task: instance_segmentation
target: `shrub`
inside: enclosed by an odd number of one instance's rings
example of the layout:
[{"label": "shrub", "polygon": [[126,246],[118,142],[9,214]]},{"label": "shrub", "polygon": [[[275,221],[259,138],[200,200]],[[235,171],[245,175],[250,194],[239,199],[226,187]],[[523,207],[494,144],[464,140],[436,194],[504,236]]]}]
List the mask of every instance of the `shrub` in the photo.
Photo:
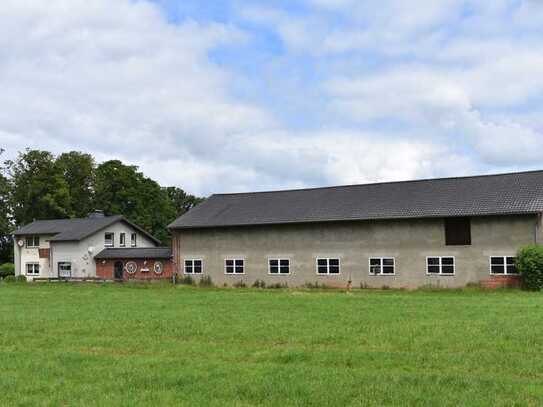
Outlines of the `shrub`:
[{"label": "shrub", "polygon": [[185,285],[194,285],[195,283],[194,279],[189,275],[186,275],[179,279],[179,283]]},{"label": "shrub", "polygon": [[269,285],[268,288],[273,289],[284,289],[288,288],[288,284],[286,283],[276,283]]},{"label": "shrub", "polygon": [[242,280],[238,281],[233,284],[233,287],[238,288],[244,288],[246,287],[246,283]]},{"label": "shrub", "polygon": [[541,246],[533,245],[522,248],[517,255],[516,265],[520,273],[522,282],[522,288],[529,290],[539,290],[543,289],[543,247]]},{"label": "shrub", "polygon": [[3,280],[4,282],[9,283],[26,283],[27,281],[26,277],[22,275],[17,276],[11,275],[7,275]]},{"label": "shrub", "polygon": [[14,276],[15,274],[15,269],[14,264],[10,263],[5,263],[1,265],[0,266],[0,279],[2,279],[8,276]]},{"label": "shrub", "polygon": [[199,281],[199,283],[198,283],[200,287],[213,287],[213,283],[211,277],[209,276],[203,276]]},{"label": "shrub", "polygon": [[257,288],[266,288],[266,283],[262,280],[257,279],[254,283],[252,287]]}]

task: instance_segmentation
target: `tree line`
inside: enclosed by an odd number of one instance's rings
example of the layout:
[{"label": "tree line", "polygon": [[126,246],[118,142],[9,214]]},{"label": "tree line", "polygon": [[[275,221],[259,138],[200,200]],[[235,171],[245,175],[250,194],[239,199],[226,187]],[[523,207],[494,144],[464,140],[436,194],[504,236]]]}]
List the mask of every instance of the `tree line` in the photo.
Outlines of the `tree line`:
[{"label": "tree line", "polygon": [[72,151],[56,156],[47,151],[28,149],[19,153],[16,159],[4,161],[0,169],[0,264],[11,261],[13,254],[11,234],[15,228],[39,219],[76,218],[86,217],[95,210],[102,210],[107,215],[123,215],[128,219],[144,228],[162,241],[165,245],[169,243],[168,224],[204,199],[186,193],[183,189],[174,186],[163,187],[139,171],[137,166],[127,165],[119,160],[111,160],[97,164],[93,156],[84,152]]}]

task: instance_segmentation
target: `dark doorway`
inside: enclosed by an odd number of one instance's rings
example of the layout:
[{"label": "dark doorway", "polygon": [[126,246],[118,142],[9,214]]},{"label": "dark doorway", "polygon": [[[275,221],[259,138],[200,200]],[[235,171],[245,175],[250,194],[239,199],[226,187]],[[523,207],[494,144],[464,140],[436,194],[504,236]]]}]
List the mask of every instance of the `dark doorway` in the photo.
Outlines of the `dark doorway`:
[{"label": "dark doorway", "polygon": [[124,267],[122,262],[118,261],[119,262],[115,262],[114,267],[114,279],[117,280],[122,280],[123,278],[123,271]]}]

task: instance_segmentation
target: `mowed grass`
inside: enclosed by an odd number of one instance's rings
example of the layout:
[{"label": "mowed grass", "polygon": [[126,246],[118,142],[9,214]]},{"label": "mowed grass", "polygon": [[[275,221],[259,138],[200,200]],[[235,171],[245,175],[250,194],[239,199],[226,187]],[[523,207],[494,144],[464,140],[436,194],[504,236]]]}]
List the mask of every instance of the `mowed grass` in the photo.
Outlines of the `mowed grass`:
[{"label": "mowed grass", "polygon": [[543,298],[541,294],[516,291],[481,292],[476,290],[431,292],[375,291],[366,290],[352,292],[231,289],[203,289],[167,286],[93,285],[0,285],[0,404],[5,405],[109,405],[272,406],[301,405],[324,406],[357,405],[543,405]]}]

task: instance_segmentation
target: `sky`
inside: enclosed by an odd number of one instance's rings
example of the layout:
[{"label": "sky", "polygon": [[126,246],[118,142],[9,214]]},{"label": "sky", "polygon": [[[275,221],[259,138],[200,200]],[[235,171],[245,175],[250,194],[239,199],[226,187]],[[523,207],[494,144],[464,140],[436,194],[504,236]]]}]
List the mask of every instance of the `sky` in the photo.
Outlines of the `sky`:
[{"label": "sky", "polygon": [[29,146],[58,153],[74,150],[92,153],[99,162],[115,158],[140,167],[143,172],[163,185],[175,185],[195,194],[267,190],[543,169],[543,0],[384,0],[376,1],[356,0],[32,0],[2,0],[0,7],[0,148],[5,149],[2,159],[12,158]]}]

